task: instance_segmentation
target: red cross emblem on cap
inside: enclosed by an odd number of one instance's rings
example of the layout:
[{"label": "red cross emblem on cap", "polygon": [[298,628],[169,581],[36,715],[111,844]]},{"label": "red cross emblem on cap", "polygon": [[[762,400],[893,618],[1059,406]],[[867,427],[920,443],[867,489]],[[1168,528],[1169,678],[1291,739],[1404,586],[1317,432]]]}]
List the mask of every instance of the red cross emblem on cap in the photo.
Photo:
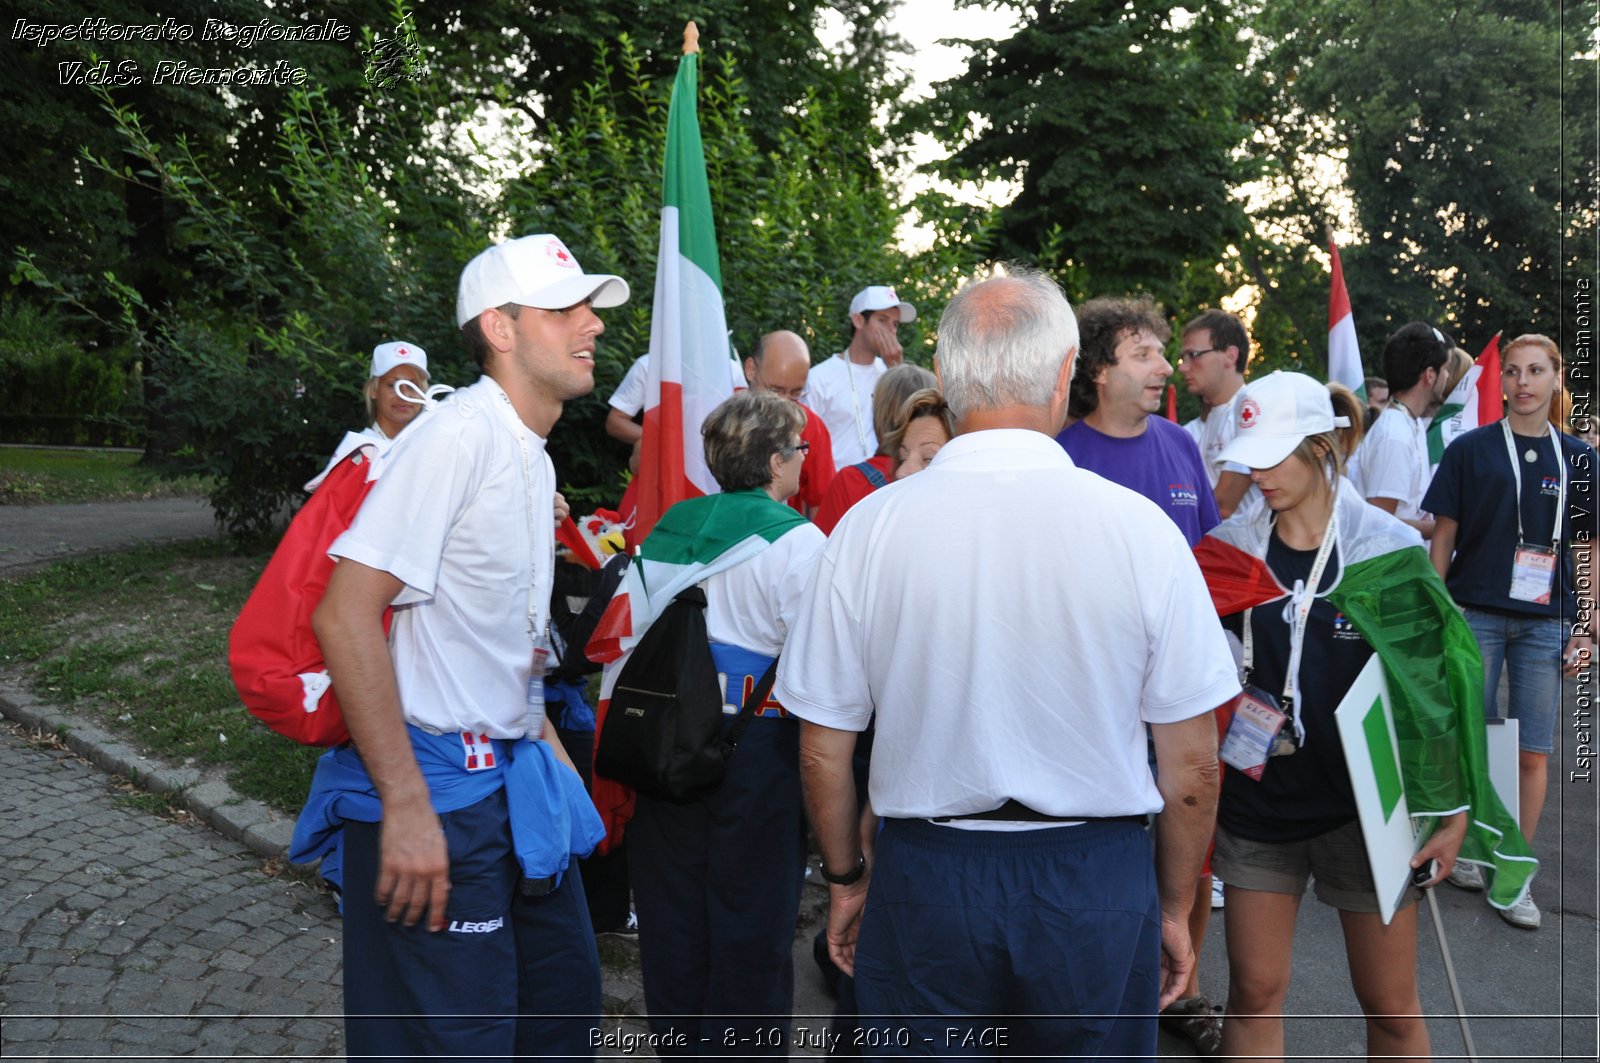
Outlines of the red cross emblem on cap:
[{"label": "red cross emblem on cap", "polygon": [[1241,405],[1239,416],[1239,423],[1241,428],[1250,428],[1258,421],[1260,414],[1260,406],[1252,399],[1247,398]]},{"label": "red cross emblem on cap", "polygon": [[403,357],[408,356],[410,352],[407,348],[401,346],[396,350],[397,355]]},{"label": "red cross emblem on cap", "polygon": [[576,264],[570,253],[559,238],[552,238],[547,245],[547,253],[561,268],[574,268]]}]

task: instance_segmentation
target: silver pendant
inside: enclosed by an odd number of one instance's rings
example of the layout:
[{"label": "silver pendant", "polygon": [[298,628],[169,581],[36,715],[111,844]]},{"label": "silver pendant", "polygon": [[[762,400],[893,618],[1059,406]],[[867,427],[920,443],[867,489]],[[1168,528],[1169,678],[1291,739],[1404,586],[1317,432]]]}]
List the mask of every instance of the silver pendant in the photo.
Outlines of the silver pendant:
[{"label": "silver pendant", "polygon": [[1533,449],[1529,449],[1524,453],[1524,457],[1527,462],[1532,463],[1536,462],[1538,457],[1537,452]]}]

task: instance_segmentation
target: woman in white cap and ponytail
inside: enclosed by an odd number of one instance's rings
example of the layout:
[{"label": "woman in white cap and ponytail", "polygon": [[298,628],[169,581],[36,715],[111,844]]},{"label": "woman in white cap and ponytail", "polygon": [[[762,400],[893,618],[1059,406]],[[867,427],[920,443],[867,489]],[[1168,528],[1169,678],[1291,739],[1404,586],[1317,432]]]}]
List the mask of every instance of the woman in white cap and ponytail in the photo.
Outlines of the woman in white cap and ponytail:
[{"label": "woman in white cap and ponytail", "polygon": [[1393,713],[1402,788],[1419,841],[1411,858],[1412,882],[1428,888],[1448,875],[1457,857],[1496,866],[1497,903],[1512,904],[1537,868],[1525,843],[1487,781],[1481,666],[1474,640],[1430,563],[1417,530],[1363,500],[1346,478],[1333,407],[1326,386],[1302,374],[1275,372],[1246,385],[1235,408],[1239,429],[1218,460],[1246,465],[1264,500],[1214,529],[1195,550],[1223,623],[1241,641],[1244,693],[1233,711],[1222,747],[1223,779],[1213,864],[1226,886],[1229,993],[1221,1055],[1282,1059],[1294,923],[1307,881],[1314,879],[1317,898],[1339,911],[1353,989],[1366,1017],[1368,1057],[1428,1058],[1429,1041],[1417,990],[1417,888],[1407,885],[1389,922],[1383,920],[1352,787],[1349,765],[1336,723],[1334,713],[1374,652],[1382,663]]}]

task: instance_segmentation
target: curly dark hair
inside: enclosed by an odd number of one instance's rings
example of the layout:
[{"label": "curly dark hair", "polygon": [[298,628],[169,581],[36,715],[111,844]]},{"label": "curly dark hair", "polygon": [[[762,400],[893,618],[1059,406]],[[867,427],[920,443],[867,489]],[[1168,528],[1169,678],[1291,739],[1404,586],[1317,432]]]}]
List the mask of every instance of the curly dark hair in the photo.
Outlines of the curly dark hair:
[{"label": "curly dark hair", "polygon": [[1171,328],[1152,298],[1146,296],[1138,298],[1098,298],[1087,301],[1076,308],[1080,336],[1080,345],[1072,380],[1068,413],[1074,418],[1082,418],[1098,408],[1098,394],[1095,378],[1101,369],[1116,364],[1115,348],[1126,336],[1141,329],[1147,329],[1163,343],[1171,339]]}]

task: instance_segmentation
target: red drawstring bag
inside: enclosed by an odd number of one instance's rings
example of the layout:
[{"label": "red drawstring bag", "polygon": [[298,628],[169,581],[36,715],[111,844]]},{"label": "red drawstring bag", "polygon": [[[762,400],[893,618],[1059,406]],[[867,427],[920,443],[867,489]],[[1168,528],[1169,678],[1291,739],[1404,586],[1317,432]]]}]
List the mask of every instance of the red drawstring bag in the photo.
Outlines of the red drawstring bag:
[{"label": "red drawstring bag", "polygon": [[[232,627],[229,640],[229,667],[240,697],[249,712],[278,733],[304,745],[331,746],[348,742],[349,736],[312,627],[312,616],[325,591],[334,565],[327,548],[350,525],[376,478],[372,471],[374,446],[363,446],[334,463],[293,520]],[[392,611],[385,610],[384,627],[387,632]]]}]

